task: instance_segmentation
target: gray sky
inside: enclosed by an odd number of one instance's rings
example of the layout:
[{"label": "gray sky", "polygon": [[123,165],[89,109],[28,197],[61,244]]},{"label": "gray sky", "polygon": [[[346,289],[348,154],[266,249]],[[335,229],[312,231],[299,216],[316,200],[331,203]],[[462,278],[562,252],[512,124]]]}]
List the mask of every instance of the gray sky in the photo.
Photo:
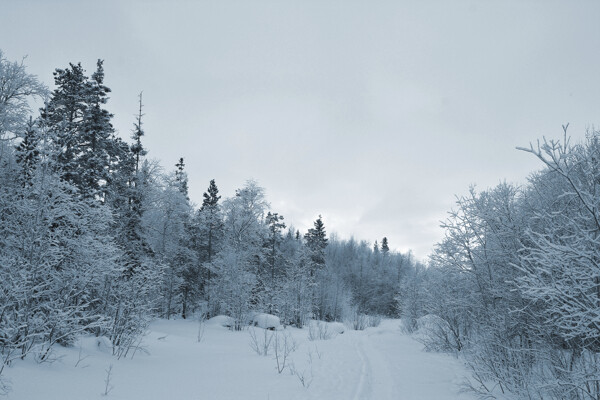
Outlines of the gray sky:
[{"label": "gray sky", "polygon": [[105,59],[106,83],[113,91],[108,108],[116,114],[114,124],[123,137],[129,138],[139,91],[144,90],[146,148],[169,169],[183,155],[187,165],[192,200],[199,203],[212,177],[226,197],[252,177],[265,187],[273,209],[304,232],[320,212],[328,231],[371,241],[387,236],[393,249],[410,250],[423,259],[443,236],[439,223],[453,205],[456,194],[466,194],[471,183],[483,190],[504,180],[521,184],[539,164],[532,156],[514,149],[542,137],[561,137],[561,124],[570,122],[570,133],[575,141],[582,140],[588,127],[600,123],[600,22],[600,2],[582,1],[151,1],[56,1],[0,0],[0,48],[10,60],[27,55],[28,69],[51,86],[53,69],[80,61],[91,75],[97,58]]}]

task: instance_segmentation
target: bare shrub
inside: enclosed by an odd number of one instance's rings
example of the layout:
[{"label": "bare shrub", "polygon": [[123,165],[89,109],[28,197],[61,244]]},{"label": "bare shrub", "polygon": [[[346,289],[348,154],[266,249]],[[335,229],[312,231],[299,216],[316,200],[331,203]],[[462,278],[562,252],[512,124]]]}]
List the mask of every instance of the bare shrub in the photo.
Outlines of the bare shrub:
[{"label": "bare shrub", "polygon": [[282,373],[285,368],[286,368],[289,356],[293,352],[297,349],[297,345],[291,336],[290,332],[280,332],[276,331],[274,337],[273,349],[277,366],[278,373]]},{"label": "bare shrub", "polygon": [[351,325],[354,330],[363,330],[367,328],[368,324],[368,317],[367,315],[356,312],[352,321],[351,320]]},{"label": "bare shrub", "polygon": [[417,324],[418,330],[414,332],[416,340],[422,343],[425,347],[425,351],[442,352],[456,352],[464,349],[463,336],[461,335],[460,326],[456,323],[449,323],[448,320],[430,314],[426,316],[419,318]]},{"label": "bare shrub", "polygon": [[4,354],[0,352],[2,364],[0,366],[0,395],[7,395],[11,391],[11,387],[10,383],[7,378],[3,377],[2,374],[6,366],[10,364],[13,359],[11,357],[14,350],[15,349],[11,349]]},{"label": "bare shrub", "polygon": [[271,347],[271,343],[275,335],[275,332],[260,328],[249,327],[248,330],[250,337],[250,346],[258,355],[263,356],[267,356],[269,353]]},{"label": "bare shrub", "polygon": [[111,363],[107,370],[105,370],[106,374],[106,376],[104,380],[105,384],[104,393],[103,391],[102,396],[107,396],[114,387],[111,385],[112,373],[113,366]]},{"label": "bare shrub", "polygon": [[359,310],[356,306],[352,308],[351,312],[347,314],[346,320],[346,325],[350,327],[355,330],[363,330],[369,327],[374,327],[379,326],[382,317],[375,315],[372,316],[359,312]]},{"label": "bare shrub", "polygon": [[332,332],[328,328],[327,323],[322,321],[311,321],[309,324],[309,333],[308,338],[310,341],[319,340],[329,340],[334,336]]},{"label": "bare shrub", "polygon": [[291,363],[290,364],[289,368],[292,375],[296,376],[304,388],[309,388],[314,378],[313,371],[312,359],[313,358],[309,359],[308,367],[301,371],[296,368],[295,364]]},{"label": "bare shrub", "polygon": [[381,324],[382,318],[380,315],[369,315],[367,319],[367,326],[370,327],[377,327]]},{"label": "bare shrub", "polygon": [[198,324],[197,341],[199,344],[201,342],[204,336],[207,316],[206,312],[202,312],[199,316],[198,320]]},{"label": "bare shrub", "polygon": [[[80,343],[78,355],[78,359],[75,365],[75,367],[78,367],[80,363],[89,357],[89,355],[83,355],[83,347]],[[89,364],[85,364],[87,365],[83,365],[82,368],[85,368],[89,366]]]}]

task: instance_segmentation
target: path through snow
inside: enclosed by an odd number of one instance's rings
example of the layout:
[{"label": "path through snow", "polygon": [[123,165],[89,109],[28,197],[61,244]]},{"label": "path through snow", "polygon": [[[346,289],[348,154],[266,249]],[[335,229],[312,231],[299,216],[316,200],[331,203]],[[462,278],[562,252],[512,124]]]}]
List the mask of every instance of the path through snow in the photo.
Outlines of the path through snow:
[{"label": "path through snow", "polygon": [[[217,324],[207,324],[202,342],[197,342],[198,325],[195,321],[155,321],[145,341],[148,353],[138,353],[133,360],[116,360],[92,338],[84,338],[79,345],[69,349],[57,349],[58,361],[39,365],[30,360],[16,362],[5,373],[12,380],[13,391],[6,399],[13,400],[35,399],[60,400],[79,399],[162,400],[236,399],[357,400],[385,400],[390,399],[421,400],[470,399],[470,395],[458,393],[460,381],[466,373],[459,361],[447,355],[422,352],[420,344],[399,330],[399,320],[384,320],[380,327],[360,331],[348,331],[329,340],[308,341],[308,330],[287,329],[298,344],[298,348],[291,356],[294,367],[305,379],[306,387],[287,370],[278,375],[273,356],[260,357],[250,349],[250,335],[246,332],[231,332]],[[110,385],[114,388],[104,397],[106,370],[113,364]]]}]

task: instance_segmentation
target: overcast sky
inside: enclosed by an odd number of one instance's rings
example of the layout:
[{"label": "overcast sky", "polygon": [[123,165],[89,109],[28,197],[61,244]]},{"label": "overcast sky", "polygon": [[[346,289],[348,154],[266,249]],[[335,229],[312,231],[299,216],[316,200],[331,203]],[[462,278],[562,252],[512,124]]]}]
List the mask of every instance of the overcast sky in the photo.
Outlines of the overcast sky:
[{"label": "overcast sky", "polygon": [[180,156],[186,159],[192,201],[200,203],[210,179],[215,179],[224,196],[230,196],[251,177],[264,186],[273,209],[304,232],[321,213],[328,231],[371,241],[387,236],[393,249],[410,250],[423,260],[444,234],[439,225],[453,206],[455,195],[466,194],[471,183],[483,190],[504,180],[521,184],[540,165],[532,156],[514,149],[542,137],[561,137],[561,125],[569,121],[573,140],[583,140],[587,128],[600,123],[600,2],[594,1],[237,1],[55,1],[4,0],[0,1],[0,48],[12,61],[27,55],[28,70],[52,86],[52,70],[80,60],[90,75],[98,58],[105,59],[106,83],[113,91],[108,107],[115,114],[114,125],[123,137],[129,138],[138,93],[144,90],[146,145],[151,158],[160,159],[165,167],[172,168]]}]

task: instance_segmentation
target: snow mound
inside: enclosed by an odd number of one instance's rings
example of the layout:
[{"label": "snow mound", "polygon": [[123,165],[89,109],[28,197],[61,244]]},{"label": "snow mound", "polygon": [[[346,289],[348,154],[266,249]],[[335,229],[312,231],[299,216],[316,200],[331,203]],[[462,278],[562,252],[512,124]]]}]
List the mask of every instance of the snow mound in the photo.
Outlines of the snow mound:
[{"label": "snow mound", "polygon": [[220,326],[229,328],[230,327],[234,326],[234,319],[231,317],[223,315],[219,315],[209,319],[206,323],[207,325],[214,326]]},{"label": "snow mound", "polygon": [[333,332],[337,334],[342,334],[345,332],[346,328],[346,327],[343,323],[339,322],[332,322],[328,323],[328,329],[332,332]]},{"label": "snow mound", "polygon": [[317,340],[328,340],[333,338],[340,334],[342,334],[346,331],[346,327],[343,323],[337,322],[329,322],[317,320],[310,320],[308,324],[308,337],[310,341]]},{"label": "snow mound", "polygon": [[252,325],[258,327],[265,329],[275,330],[281,328],[280,318],[276,316],[269,314],[264,313],[260,313],[253,316],[251,322]]}]

